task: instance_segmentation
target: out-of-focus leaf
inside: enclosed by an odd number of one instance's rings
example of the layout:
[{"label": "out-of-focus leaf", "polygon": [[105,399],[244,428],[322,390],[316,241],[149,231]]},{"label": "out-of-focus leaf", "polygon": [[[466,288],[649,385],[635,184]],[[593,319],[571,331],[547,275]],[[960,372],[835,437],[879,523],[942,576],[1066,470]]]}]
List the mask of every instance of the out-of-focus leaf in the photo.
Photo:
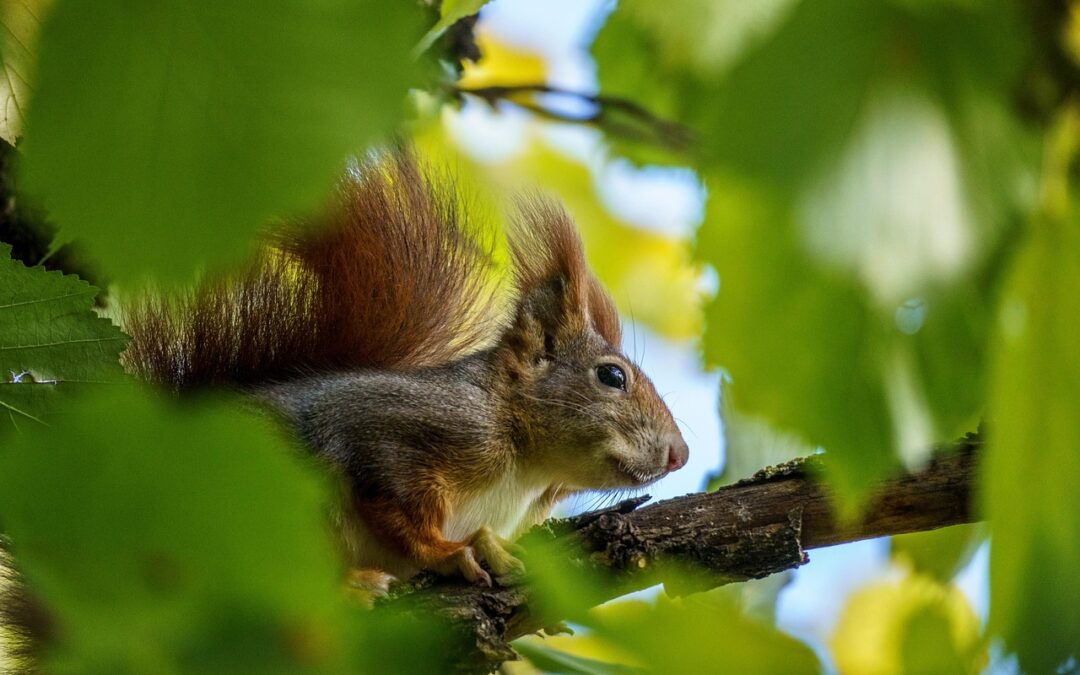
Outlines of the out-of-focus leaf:
[{"label": "out-of-focus leaf", "polygon": [[11,247],[0,244],[0,434],[28,426],[45,424],[63,395],[81,392],[103,392],[125,378],[118,360],[127,338],[108,320],[97,316],[92,308],[97,289],[74,276],[45,270],[39,267],[29,268],[9,257]]},{"label": "out-of-focus leaf", "polygon": [[[703,159],[795,187],[838,155],[870,95],[881,85],[899,79],[918,80],[957,110],[963,98],[979,91],[998,101],[1006,101],[1023,56],[1015,8],[1004,2],[938,4],[932,8],[841,0],[793,3],[777,0],[736,10],[727,3],[703,3],[698,0],[681,0],[660,6],[643,0],[621,3],[599,33],[594,49],[603,93],[628,96],[653,111],[676,119],[700,132]],[[713,41],[724,41],[725,49],[709,48]]]},{"label": "out-of-focus leaf", "polygon": [[930,531],[898,535],[891,538],[890,547],[893,558],[911,565],[914,572],[931,577],[942,583],[948,582],[967,564],[985,539],[985,530],[981,525],[973,524],[939,529]]},{"label": "out-of-focus leaf", "polygon": [[1077,403],[1080,399],[1080,312],[1076,311],[1080,290],[1080,217],[1074,209],[1068,216],[1037,220],[1012,269],[1000,307],[998,335],[993,353],[989,445],[983,475],[983,509],[991,525],[991,626],[1019,656],[1021,668],[1027,672],[1052,672],[1069,657],[1080,658],[1080,617],[1074,600],[1080,596],[1080,436]]},{"label": "out-of-focus leaf", "polygon": [[42,27],[35,95],[27,118],[24,172],[28,189],[40,194],[67,237],[81,236],[112,276],[128,278],[151,271],[174,277],[189,275],[197,263],[219,263],[239,255],[266,219],[312,206],[326,193],[348,157],[394,124],[416,67],[407,55],[419,18],[413,4],[396,2],[331,3],[315,11],[306,4],[284,0],[256,3],[191,3],[174,0],[139,4],[110,0],[96,3],[60,2]]},{"label": "out-of-focus leaf", "polygon": [[711,478],[706,489],[710,491],[750,476],[760,469],[814,454],[815,449],[801,441],[797,436],[776,429],[764,419],[741,412],[734,400],[734,388],[730,382],[723,382],[721,386],[721,417],[723,421],[724,453],[723,470]]},{"label": "out-of-focus leaf", "polygon": [[31,79],[36,59],[36,43],[42,15],[48,10],[52,0],[4,0],[0,5],[0,25],[2,32],[0,39],[0,70],[4,74],[0,81],[0,99],[4,110],[0,116],[0,137],[13,145],[21,134],[27,107],[32,91]]},{"label": "out-of-focus leaf", "polygon": [[442,0],[440,4],[440,18],[436,23],[424,36],[416,47],[416,51],[421,52],[425,51],[448,29],[461,19],[476,14],[490,0]]},{"label": "out-of-focus leaf", "polygon": [[770,625],[775,624],[777,604],[780,594],[794,579],[793,571],[789,570],[760,579],[750,579],[743,582],[728,584],[712,590],[708,593],[724,596],[737,607],[742,614],[749,618]]},{"label": "out-of-focus leaf", "polygon": [[[57,672],[191,672],[209,667],[264,672],[289,672],[322,666],[339,657],[342,649],[334,612],[338,597],[339,569],[324,514],[324,487],[311,467],[304,467],[263,421],[220,406],[187,405],[183,409],[127,387],[72,406],[61,424],[13,436],[0,453],[0,520],[32,588],[57,618],[60,644],[48,655]],[[326,645],[314,657],[303,640]]]},{"label": "out-of-focus leaf", "polygon": [[555,649],[535,642],[520,641],[515,643],[515,649],[534,666],[541,672],[548,672],[567,673],[577,675],[605,675],[635,673],[641,673],[645,671],[624,665],[591,659]]},{"label": "out-of-focus leaf", "polygon": [[881,345],[874,337],[883,331],[866,302],[864,290],[847,277],[822,271],[801,248],[784,213],[759,194],[726,182],[712,182],[706,221],[724,226],[706,227],[699,233],[698,255],[718,268],[720,279],[718,295],[706,308],[705,359],[728,370],[741,408],[764,415],[781,429],[795,431],[809,443],[824,446],[829,453],[831,477],[847,499],[894,466],[892,430],[886,394],[882,388],[880,367]]},{"label": "out-of-focus leaf", "polygon": [[984,657],[973,659],[954,644],[950,633],[951,625],[949,616],[941,607],[925,607],[915,611],[907,620],[902,638],[900,673],[922,673],[939,675],[976,673],[981,672],[981,667],[984,663]]},{"label": "out-of-focus leaf", "polygon": [[[838,269],[810,251],[804,229],[794,226],[794,217],[775,192],[717,175],[711,181],[705,223],[699,233],[696,253],[719,271],[719,292],[706,308],[705,360],[729,371],[741,414],[760,416],[781,432],[793,432],[809,447],[822,446],[831,456],[829,467],[840,497],[853,498],[902,459],[910,467],[918,466],[935,440],[953,437],[977,424],[983,401],[985,343],[989,320],[989,301],[995,285],[983,264],[973,267],[964,280],[948,286],[925,279],[917,295],[887,306],[847,269]],[[893,250],[907,245],[896,241]]]},{"label": "out-of-focus leaf", "polygon": [[715,672],[760,673],[819,673],[819,662],[809,647],[766,624],[743,616],[725,597],[709,595],[672,600],[660,596],[654,606],[640,603],[619,603],[621,611],[595,615],[590,623],[597,636],[630,653],[650,672],[700,674],[704,663]]},{"label": "out-of-focus leaf", "polygon": [[[532,649],[539,648],[554,652],[550,657],[558,658],[564,655],[575,659],[573,664],[580,668],[594,668],[604,673],[603,667],[618,671],[636,673],[641,671],[641,664],[635,661],[634,657],[599,637],[591,630],[576,626],[574,635],[563,634],[539,636],[535,635],[523,637],[513,643],[514,648],[527,657],[523,662],[508,662],[502,666],[511,675],[531,675],[548,670],[532,659]],[[603,614],[624,603],[638,601],[614,600],[590,611],[591,614]],[[561,672],[557,667],[555,672]],[[572,667],[569,663],[566,668]]]},{"label": "out-of-focus leaf", "polygon": [[[979,639],[979,620],[961,592],[955,587],[942,585],[926,577],[912,575],[896,580],[876,583],[863,588],[852,595],[844,609],[830,642],[831,651],[838,671],[846,675],[890,675],[904,673],[977,673],[985,660]],[[917,666],[925,669],[909,669]]]},{"label": "out-of-focus leaf", "polygon": [[753,3],[746,3],[735,0],[677,0],[667,3],[655,3],[648,0],[625,0],[619,3],[614,20],[627,19],[636,25],[647,26],[655,38],[657,51],[664,68],[684,68],[701,75],[720,76],[749,46],[759,43],[773,31],[797,0],[764,0]]},{"label": "out-of-focus leaf", "polygon": [[[639,96],[640,104],[693,126],[701,136],[701,163],[712,175],[709,211],[700,233],[698,251],[720,274],[720,294],[707,311],[706,359],[732,372],[742,409],[839,456],[835,476],[844,497],[886,471],[897,455],[911,467],[923,460],[928,444],[970,429],[983,409],[985,348],[992,284],[987,283],[988,254],[1033,198],[1031,139],[1010,116],[1009,102],[1023,54],[1016,10],[1006,3],[866,3],[840,0],[800,3],[779,13],[733,62],[718,72],[692,55],[669,54],[680,41],[669,21],[646,21],[634,2],[615,10],[594,49],[604,92]],[[739,175],[741,190],[769,203],[767,212],[736,206],[722,175]]]}]

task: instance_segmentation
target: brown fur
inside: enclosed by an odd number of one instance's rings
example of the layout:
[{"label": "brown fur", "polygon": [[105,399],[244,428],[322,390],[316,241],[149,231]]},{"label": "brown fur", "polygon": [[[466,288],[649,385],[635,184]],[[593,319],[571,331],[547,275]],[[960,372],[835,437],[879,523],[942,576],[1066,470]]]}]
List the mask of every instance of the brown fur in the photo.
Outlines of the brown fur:
[{"label": "brown fur", "polygon": [[284,224],[269,236],[271,246],[237,275],[207,280],[191,292],[172,296],[151,295],[128,307],[123,322],[132,339],[123,356],[126,367],[141,378],[183,389],[214,383],[248,384],[315,371],[365,367],[406,370],[444,364],[490,341],[493,294],[485,288],[491,247],[468,218],[455,193],[425,171],[407,151],[378,155],[342,180],[327,211],[312,221]]},{"label": "brown fur", "polygon": [[10,557],[4,550],[5,543],[0,539],[0,617],[0,628],[7,640],[6,653],[0,655],[0,662],[6,657],[9,661],[9,669],[4,673],[26,675],[38,672],[36,661],[55,639],[56,627],[53,619],[42,604],[36,600],[22,583]]}]

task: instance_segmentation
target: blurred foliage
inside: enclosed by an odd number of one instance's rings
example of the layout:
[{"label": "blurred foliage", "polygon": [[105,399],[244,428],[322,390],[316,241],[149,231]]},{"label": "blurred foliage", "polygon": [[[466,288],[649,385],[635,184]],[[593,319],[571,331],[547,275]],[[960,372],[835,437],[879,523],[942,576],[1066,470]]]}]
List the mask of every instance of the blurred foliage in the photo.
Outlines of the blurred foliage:
[{"label": "blurred foliage", "polygon": [[400,114],[401,101],[417,70],[408,56],[410,43],[419,35],[418,18],[408,3],[374,2],[326,3],[319,9],[289,0],[256,3],[166,2],[143,4],[112,0],[100,3],[57,2],[41,29],[35,96],[26,121],[25,175],[29,190],[39,193],[66,235],[83,237],[109,274],[121,279],[153,272],[165,277],[190,278],[195,265],[235,261],[269,218],[316,205],[347,157],[392,128]]},{"label": "blurred foliage", "polygon": [[977,673],[986,662],[985,651],[979,637],[979,621],[960,590],[909,572],[898,579],[871,584],[857,591],[849,601],[836,627],[831,644],[834,661],[841,674],[884,675],[906,673]]},{"label": "blurred foliage", "polygon": [[362,638],[368,617],[347,605],[339,564],[326,517],[328,481],[300,460],[263,422],[220,402],[201,401],[179,406],[125,386],[118,391],[70,406],[61,422],[32,434],[14,434],[0,452],[0,513],[16,554],[35,593],[54,611],[60,639],[47,654],[49,672],[340,672],[348,663],[436,665],[434,631],[401,630],[376,642]]},{"label": "blurred foliage", "polygon": [[942,583],[948,582],[969,563],[978,549],[986,541],[986,528],[982,523],[956,526],[936,530],[899,535],[892,537],[890,541],[890,548],[893,559],[912,568],[914,572],[928,576]]},{"label": "blurred foliage", "polygon": [[[705,362],[731,376],[724,403],[729,458],[717,485],[812,448],[828,453],[831,483],[852,515],[874,479],[924,460],[930,444],[972,429],[985,413],[989,437],[981,497],[990,525],[897,537],[891,548],[903,576],[856,593],[832,638],[831,655],[841,672],[973,672],[985,664],[985,645],[999,638],[1026,672],[1051,672],[1079,657],[1080,623],[1072,605],[1080,593],[1080,352],[1076,345],[1080,268],[1080,221],[1074,201],[1080,118],[1069,99],[1080,94],[1077,5],[980,0],[619,1],[591,47],[604,100],[578,96],[611,119],[639,107],[689,129],[689,137],[600,134],[596,118],[587,120],[603,145],[587,163],[551,149],[542,113],[522,121],[524,144],[499,158],[474,159],[456,146],[457,103],[489,107],[494,114],[540,106],[543,93],[460,94],[461,90],[549,84],[548,63],[478,28],[479,62],[432,64],[427,47],[484,1],[448,1],[428,17],[412,2],[133,3],[0,2],[1,138],[20,141],[20,178],[43,200],[65,237],[79,237],[112,279],[175,282],[238,259],[267,221],[312,207],[353,155],[397,130],[456,173],[476,218],[496,227],[510,196],[528,184],[557,194],[580,223],[591,263],[625,313],[670,338],[698,338]],[[261,421],[228,400],[168,402],[124,379],[116,359],[124,336],[91,308],[98,291],[79,279],[16,263],[0,248],[0,524],[35,591],[64,628],[47,664],[56,672],[374,672],[439,669],[446,631],[411,619],[374,618],[347,603],[326,523],[330,487]],[[522,651],[537,668],[567,672],[700,672],[702,663],[733,672],[815,672],[822,666],[806,646],[769,626],[782,577],[674,601],[616,603],[585,612],[591,583],[534,564],[542,606],[581,622],[583,637],[522,641]],[[707,189],[706,213],[693,244],[616,217],[598,193],[599,175],[619,158],[692,166]],[[991,541],[991,621],[986,633],[950,580],[988,533]],[[701,313],[701,266],[716,272],[718,290]],[[422,120],[404,120],[408,87],[411,104]]]},{"label": "blurred foliage", "polygon": [[108,387],[124,380],[125,376],[117,360],[127,339],[111,322],[96,315],[92,308],[98,289],[75,277],[37,267],[29,268],[10,258],[11,247],[0,243],[0,437],[26,426],[44,425],[50,414],[60,406],[62,397],[92,391],[102,392]]},{"label": "blurred foliage", "polygon": [[1071,658],[1076,660],[1080,643],[1080,619],[1073,600],[1080,596],[1080,433],[1077,403],[1080,399],[1080,312],[1076,311],[1080,290],[1080,215],[1070,190],[1080,146],[1080,110],[1070,105],[1051,134],[1047,154],[1043,207],[1013,263],[999,309],[994,348],[994,370],[990,393],[990,453],[983,472],[985,482],[983,507],[992,524],[991,570],[992,625],[1019,654],[1022,665],[1031,672],[1051,672]]},{"label": "blurred foliage", "polygon": [[533,637],[518,642],[528,645],[521,652],[537,669],[573,673],[619,673],[634,672],[699,673],[705,668],[715,672],[764,673],[815,673],[819,671],[818,660],[809,648],[765,623],[743,615],[727,595],[713,592],[674,600],[662,596],[653,601],[627,600],[609,603],[590,610],[581,621],[585,635],[576,638],[554,637],[540,642]]},{"label": "blurred foliage", "polygon": [[722,471],[707,478],[706,490],[711,491],[749,477],[764,467],[781,464],[790,460],[815,454],[815,449],[808,446],[793,434],[778,430],[764,418],[741,411],[734,401],[734,394],[730,382],[721,382],[720,414],[723,420],[724,461]]},{"label": "blurred foliage", "polygon": [[439,19],[425,34],[417,46],[417,51],[426,50],[437,39],[459,20],[476,14],[489,0],[444,0],[438,4],[439,10]]}]

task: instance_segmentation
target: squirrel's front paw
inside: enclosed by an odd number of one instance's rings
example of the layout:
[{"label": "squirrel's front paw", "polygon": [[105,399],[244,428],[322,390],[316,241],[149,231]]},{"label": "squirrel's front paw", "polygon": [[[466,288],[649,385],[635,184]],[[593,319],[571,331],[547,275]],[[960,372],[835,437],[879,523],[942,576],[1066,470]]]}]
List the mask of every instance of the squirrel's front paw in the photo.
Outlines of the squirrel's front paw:
[{"label": "squirrel's front paw", "polygon": [[494,573],[497,583],[506,586],[519,584],[524,580],[525,570],[524,564],[516,556],[523,554],[523,550],[520,546],[498,536],[489,528],[485,526],[476,531],[470,541],[471,546],[476,552],[488,565]]}]

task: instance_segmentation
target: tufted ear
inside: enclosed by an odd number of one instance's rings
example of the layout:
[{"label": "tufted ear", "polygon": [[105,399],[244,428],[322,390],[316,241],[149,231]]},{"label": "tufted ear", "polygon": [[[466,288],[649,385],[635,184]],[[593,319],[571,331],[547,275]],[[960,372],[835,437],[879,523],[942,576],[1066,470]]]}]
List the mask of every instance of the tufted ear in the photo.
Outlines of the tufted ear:
[{"label": "tufted ear", "polygon": [[547,358],[561,347],[591,328],[617,349],[622,341],[618,314],[609,296],[588,268],[580,239],[572,220],[558,204],[548,199],[534,197],[519,202],[519,216],[512,226],[509,239],[517,301],[512,327],[521,342],[517,350],[533,359]]}]

